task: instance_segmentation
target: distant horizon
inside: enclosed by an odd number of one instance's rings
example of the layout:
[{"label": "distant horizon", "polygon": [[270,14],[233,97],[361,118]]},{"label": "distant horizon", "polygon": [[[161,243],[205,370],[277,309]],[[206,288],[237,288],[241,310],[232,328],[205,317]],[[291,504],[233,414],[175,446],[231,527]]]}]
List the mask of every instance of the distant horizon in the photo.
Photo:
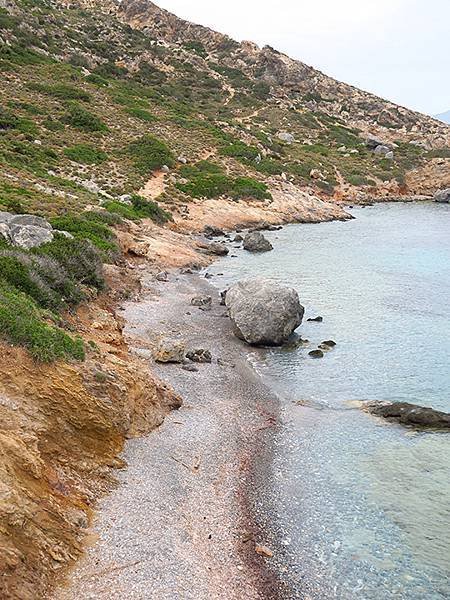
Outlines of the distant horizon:
[{"label": "distant horizon", "polygon": [[206,0],[192,0],[187,4],[182,0],[154,0],[157,5],[189,21],[203,25],[230,36],[239,41],[250,40],[261,46],[268,45],[323,72],[333,78],[374,94],[399,105],[434,117],[450,110],[450,49],[447,41],[450,16],[450,4],[445,0],[429,0],[424,7],[422,0],[380,0],[375,4],[362,6],[359,0],[342,0],[338,7],[333,0],[316,0],[313,6],[291,0],[280,0],[275,11],[271,2],[266,1],[255,3],[230,0],[225,4],[213,5]]}]

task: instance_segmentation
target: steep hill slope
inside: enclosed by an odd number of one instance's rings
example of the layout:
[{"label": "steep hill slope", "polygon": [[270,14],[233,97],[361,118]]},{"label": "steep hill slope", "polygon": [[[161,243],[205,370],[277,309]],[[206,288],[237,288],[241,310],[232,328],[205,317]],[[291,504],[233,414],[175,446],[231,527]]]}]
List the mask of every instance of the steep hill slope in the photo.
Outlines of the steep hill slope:
[{"label": "steep hill slope", "polygon": [[[151,430],[180,400],[149,374],[147,366],[130,355],[121,334],[121,322],[115,313],[116,305],[138,289],[136,264],[152,262],[156,274],[163,266],[206,265],[205,245],[186,237],[183,232],[199,231],[208,222],[230,228],[238,223],[304,221],[310,222],[348,217],[340,205],[341,199],[354,201],[434,192],[437,187],[450,187],[449,150],[450,129],[446,125],[339,82],[270,48],[235,42],[231,38],[177,18],[152,3],[139,0],[0,0],[0,355],[0,487],[0,597],[36,599],[55,574],[79,555],[84,528],[93,504],[126,437]],[[17,244],[17,217],[21,222],[19,232],[31,234],[36,223],[43,226],[45,243],[35,247]]]}]

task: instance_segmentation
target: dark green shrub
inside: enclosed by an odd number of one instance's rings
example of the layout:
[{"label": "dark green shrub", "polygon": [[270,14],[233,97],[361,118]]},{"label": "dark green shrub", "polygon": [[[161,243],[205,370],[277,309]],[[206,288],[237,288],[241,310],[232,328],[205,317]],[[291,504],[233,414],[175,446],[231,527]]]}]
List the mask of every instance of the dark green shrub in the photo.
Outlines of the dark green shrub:
[{"label": "dark green shrub", "polygon": [[108,155],[104,152],[93,147],[89,145],[83,144],[79,144],[69,148],[64,149],[64,154],[71,160],[78,163],[91,165],[95,164],[99,164],[103,162],[108,159]]},{"label": "dark green shrub", "polygon": [[159,119],[148,111],[144,109],[136,107],[137,108],[130,108],[125,111],[131,116],[139,119],[146,122],[153,122]]},{"label": "dark green shrub", "polygon": [[185,49],[195,52],[195,53],[204,58],[207,56],[207,52],[204,46],[201,42],[194,40],[187,42],[183,45]]},{"label": "dark green shrub", "polygon": [[117,201],[112,201],[105,204],[104,207],[112,213],[117,214],[129,220],[137,220],[145,218],[149,218],[158,223],[161,224],[166,222],[172,218],[170,214],[164,210],[155,202],[146,199],[138,195],[132,195],[132,205],[128,205]]},{"label": "dark green shrub", "polygon": [[36,301],[36,303],[45,308],[57,309],[61,303],[61,298],[53,298],[50,291],[44,284],[33,267],[32,261],[25,253],[4,250],[0,252],[0,280],[6,281],[12,286],[25,293]]},{"label": "dark green shrub", "polygon": [[52,258],[61,266],[74,282],[102,290],[105,286],[105,282],[103,277],[101,256],[91,242],[85,239],[71,239],[61,234],[55,236],[53,241],[35,248],[32,252],[39,256]]},{"label": "dark green shrub", "polygon": [[68,113],[63,118],[64,121],[71,126],[87,132],[104,132],[108,131],[108,127],[102,122],[100,118],[85,109],[79,105],[74,103],[75,104],[70,105]]},{"label": "dark green shrub", "polygon": [[239,141],[235,141],[229,145],[223,146],[221,149],[221,153],[226,156],[234,157],[240,160],[253,160],[257,157],[260,152],[257,147],[249,146],[243,142]]},{"label": "dark green shrub", "polygon": [[34,91],[46,94],[61,100],[79,100],[89,102],[91,98],[90,94],[83,90],[67,84],[59,84],[51,85],[39,83],[32,83],[27,86]]},{"label": "dark green shrub", "polygon": [[128,153],[133,159],[136,168],[141,174],[146,175],[160,168],[164,165],[170,167],[175,164],[175,159],[170,149],[165,143],[151,135],[145,135],[128,146]]},{"label": "dark green shrub", "polygon": [[244,198],[252,198],[260,200],[267,199],[271,199],[272,197],[268,190],[267,186],[263,183],[248,177],[239,177],[234,180],[231,192],[232,197],[237,199]]},{"label": "dark green shrub", "polygon": [[[105,259],[111,260],[117,254],[118,250],[113,232],[105,225],[97,221],[90,220],[84,216],[67,215],[55,218],[51,220],[52,226],[56,229],[69,232],[76,238],[76,241],[82,240],[89,241],[102,252]],[[88,244],[81,248],[71,240],[65,241],[60,238],[60,248],[63,253],[67,251],[69,253],[68,260],[76,259],[82,259],[83,253],[88,257],[94,258],[94,253],[90,250],[91,246]],[[97,256],[96,265],[99,260]]]},{"label": "dark green shrub", "polygon": [[94,73],[92,73],[86,77],[86,81],[95,85],[99,87],[107,87],[109,86],[109,82],[104,78]]},{"label": "dark green shrub", "polygon": [[67,359],[84,360],[85,354],[83,341],[79,338],[74,339],[57,327],[50,325],[46,322],[52,316],[40,310],[32,299],[9,284],[4,280],[0,278],[0,336],[12,343],[26,347],[35,359],[44,362],[49,362],[59,359]]}]

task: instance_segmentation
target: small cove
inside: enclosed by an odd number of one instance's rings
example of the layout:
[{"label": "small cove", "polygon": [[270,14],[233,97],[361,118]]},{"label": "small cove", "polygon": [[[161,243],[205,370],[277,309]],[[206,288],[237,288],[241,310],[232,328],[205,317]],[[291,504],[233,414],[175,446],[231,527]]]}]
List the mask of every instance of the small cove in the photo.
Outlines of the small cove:
[{"label": "small cove", "polygon": [[[450,207],[431,204],[385,204],[352,210],[355,221],[286,226],[282,231],[266,233],[276,250],[259,256],[232,249],[237,256],[223,259],[208,270],[225,275],[214,279],[223,289],[232,281],[257,274],[296,287],[306,310],[305,321],[298,331],[311,345],[293,350],[250,351],[249,357],[256,370],[282,398],[283,427],[278,435],[270,483],[271,491],[265,526],[284,547],[278,565],[300,597],[378,600],[389,599],[436,600],[449,597],[450,505],[450,440],[445,433],[414,433],[401,427],[379,421],[356,409],[351,401],[372,400],[406,401],[450,411],[449,373],[450,349],[448,302],[450,295]],[[307,353],[325,339],[334,339],[338,346],[321,360],[311,360]],[[306,318],[323,315],[324,323],[308,323]]]}]

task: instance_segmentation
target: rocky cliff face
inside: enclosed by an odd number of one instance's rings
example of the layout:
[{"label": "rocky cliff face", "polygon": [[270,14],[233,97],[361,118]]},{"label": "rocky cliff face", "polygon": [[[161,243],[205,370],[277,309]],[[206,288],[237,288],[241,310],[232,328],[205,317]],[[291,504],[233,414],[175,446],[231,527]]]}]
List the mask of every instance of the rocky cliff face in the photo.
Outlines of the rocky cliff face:
[{"label": "rocky cliff face", "polygon": [[248,76],[270,85],[273,94],[286,102],[287,106],[304,107],[314,110],[322,110],[328,114],[341,118],[349,125],[371,130],[390,139],[393,129],[397,137],[410,133],[414,136],[425,136],[431,147],[444,147],[450,143],[450,131],[435,119],[407,109],[324,75],[323,73],[268,46],[261,48],[250,42],[237,43],[229,37],[202,26],[185,21],[145,0],[124,0],[117,6],[117,14],[125,21],[134,27],[141,29],[156,39],[161,39],[174,44],[181,44],[196,41],[202,44],[213,55],[221,54],[221,60],[231,68],[240,67]]}]

